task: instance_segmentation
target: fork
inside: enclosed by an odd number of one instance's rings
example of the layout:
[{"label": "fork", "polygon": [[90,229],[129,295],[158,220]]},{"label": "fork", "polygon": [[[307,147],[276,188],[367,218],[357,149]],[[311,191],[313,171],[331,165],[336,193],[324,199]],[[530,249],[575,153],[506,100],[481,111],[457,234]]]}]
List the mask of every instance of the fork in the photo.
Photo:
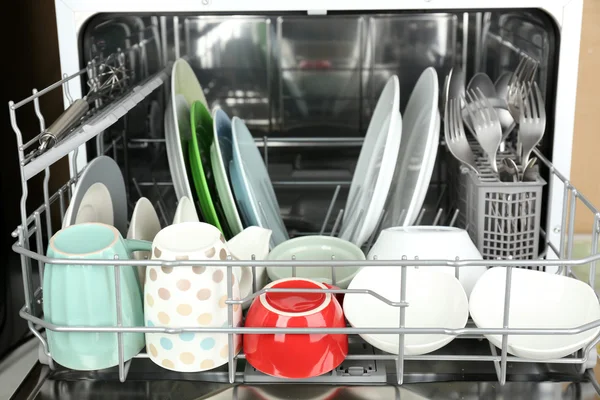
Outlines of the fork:
[{"label": "fork", "polygon": [[546,117],[544,101],[540,90],[536,82],[532,84],[528,82],[521,87],[521,96],[519,96],[519,106],[521,111],[519,121],[518,139],[521,146],[521,164],[524,168],[528,164],[528,160],[531,152],[540,141],[544,135],[546,122]]},{"label": "fork", "polygon": [[475,157],[466,137],[461,112],[460,99],[450,99],[445,105],[444,114],[444,130],[445,140],[450,151],[454,157],[477,174],[480,174],[476,167]]},{"label": "fork", "polygon": [[521,59],[515,71],[511,76],[508,83],[507,97],[506,99],[509,112],[515,121],[518,121],[520,117],[520,108],[519,99],[521,96],[521,87],[524,83],[533,81],[536,73],[538,65],[537,62],[528,57],[524,56]]},{"label": "fork", "polygon": [[469,102],[465,102],[465,108],[469,116],[476,137],[480,145],[487,155],[493,171],[498,173],[496,161],[497,152],[502,139],[502,130],[498,115],[488,100],[478,87],[474,90],[470,90],[466,92]]}]

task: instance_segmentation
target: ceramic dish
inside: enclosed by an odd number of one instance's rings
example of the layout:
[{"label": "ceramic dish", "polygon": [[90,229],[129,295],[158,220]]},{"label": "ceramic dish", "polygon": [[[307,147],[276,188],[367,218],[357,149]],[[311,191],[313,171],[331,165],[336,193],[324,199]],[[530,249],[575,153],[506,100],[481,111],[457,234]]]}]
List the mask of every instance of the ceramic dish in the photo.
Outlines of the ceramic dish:
[{"label": "ceramic dish", "polygon": [[[482,260],[483,258],[465,230],[453,227],[435,226],[414,226],[410,227],[394,227],[383,230],[366,257],[371,260],[376,256],[378,260],[400,260],[405,255],[409,260],[417,257],[422,260],[444,260],[449,259],[454,261],[457,257],[462,260]],[[487,266],[470,266],[468,267],[459,267],[459,280],[463,286],[468,297],[476,282],[487,270]],[[455,276],[457,268],[441,266],[421,267],[421,269],[444,272]]]},{"label": "ceramic dish", "polygon": [[232,121],[233,133],[233,158],[230,168],[233,189],[243,218],[246,226],[255,225],[272,230],[271,243],[272,248],[288,239],[288,234],[280,214],[280,208],[265,164],[251,134],[241,119],[234,117]]},{"label": "ceramic dish", "polygon": [[[190,142],[188,147],[189,155],[190,169],[192,174],[197,196],[199,200],[201,212],[206,222],[216,227],[225,235],[225,231],[221,224],[217,213],[216,200],[218,196],[214,187],[214,181],[212,179],[212,167],[210,166],[209,157],[210,147],[213,140],[213,121],[211,116],[204,104],[199,101],[192,103],[191,114],[191,125],[192,133]],[[213,183],[211,186],[209,181]]]},{"label": "ceramic dish", "polygon": [[344,214],[340,237],[361,246],[372,234],[380,218],[389,192],[401,142],[402,130],[402,119],[399,112],[399,103],[400,91],[398,77],[394,74],[387,82],[381,93],[367,131],[351,184]]},{"label": "ceramic dish", "polygon": [[[410,304],[406,309],[405,326],[415,328],[429,327],[458,329],[466,326],[468,315],[468,300],[462,285],[454,276],[442,272],[411,269],[407,269],[406,288],[406,301]],[[399,310],[368,294],[346,293],[343,306],[345,315],[351,326],[359,328],[397,328],[399,324]],[[371,290],[393,302],[400,302],[401,268],[379,267],[370,267],[359,270],[347,289]],[[404,355],[420,355],[435,351],[453,340],[454,336],[439,334],[413,334],[405,336]],[[386,352],[399,354],[399,334],[360,334],[362,338],[375,347]]]},{"label": "ceramic dish", "polygon": [[201,101],[208,108],[206,100],[201,87],[195,74],[188,62],[183,59],[178,59],[173,66],[171,81],[171,97],[165,113],[165,137],[168,161],[176,195],[178,199],[184,196],[194,199],[189,180],[188,170],[186,161],[188,153],[187,145],[191,137],[190,112],[191,105],[196,101]]},{"label": "ceramic dish", "polygon": [[117,163],[111,158],[107,156],[99,156],[91,161],[86,167],[77,183],[69,206],[63,222],[63,228],[69,226],[84,222],[99,222],[116,227],[124,237],[127,233],[127,202],[125,184],[121,171]]},{"label": "ceramic dish", "polygon": [[[513,328],[576,328],[600,319],[600,305],[594,291],[589,285],[574,278],[519,268],[512,268],[509,320],[508,327]],[[600,331],[600,327],[596,327],[574,335],[508,335],[508,352],[513,355],[529,359],[546,360],[564,357],[577,351],[590,343]],[[470,300],[470,313],[476,325],[481,328],[501,328],[503,324],[504,300],[506,277],[506,270],[503,266],[489,269],[477,282],[472,292]],[[502,335],[485,335],[488,340],[500,349],[502,346]]]},{"label": "ceramic dish", "polygon": [[81,201],[76,215],[73,215],[73,209],[70,205],[66,211],[62,223],[62,229],[70,226],[73,219],[75,220],[74,224],[93,222],[98,222],[113,226],[114,222],[114,215],[112,202],[107,187],[102,183],[94,183],[86,191]]},{"label": "ceramic dish", "polygon": [[192,198],[192,192],[187,173],[187,164],[183,156],[184,147],[187,150],[188,143],[191,138],[190,113],[190,108],[187,102],[183,96],[178,95],[171,101],[170,99],[166,109],[164,121],[166,152],[170,171],[177,199],[184,196]]},{"label": "ceramic dish", "polygon": [[199,218],[197,213],[196,208],[191,200],[188,197],[184,196],[179,199],[179,200],[173,221],[173,224],[177,224],[185,222],[199,222]]},{"label": "ceramic dish", "polygon": [[[286,378],[307,378],[321,375],[334,369],[345,359],[348,351],[348,335],[338,334],[279,334],[275,335],[245,334],[243,346],[247,362],[259,371],[272,376]],[[280,328],[341,328],[346,326],[340,303],[329,293],[264,293],[254,300],[248,311],[245,322],[245,327]],[[326,289],[325,285],[304,278],[288,278],[270,283],[265,287],[272,288]]]},{"label": "ceramic dish", "polygon": [[440,116],[438,110],[438,77],[436,71],[432,66],[423,71],[412,92],[403,115],[402,141],[393,177],[394,187],[389,196],[385,207],[386,215],[382,223],[383,228],[394,226],[407,226],[415,223],[426,196],[435,163],[439,141]]},{"label": "ceramic dish", "polygon": [[[157,214],[151,202],[146,197],[141,197],[137,202],[134,209],[126,238],[131,239],[153,241],[155,236],[161,229],[161,225]],[[133,252],[133,258],[137,260],[148,259],[152,258],[150,252],[142,251]],[[145,266],[141,266],[136,269],[138,269],[138,276],[141,284],[143,288],[145,277]]]},{"label": "ceramic dish", "polygon": [[[298,260],[328,260],[334,257],[336,261],[351,260],[365,260],[365,256],[360,248],[348,241],[333,236],[306,236],[290,239],[276,246],[267,256],[267,260],[292,260],[293,255]],[[325,267],[296,267],[296,276],[311,279],[323,283],[332,284],[332,270],[334,270],[336,286],[346,289],[361,267],[341,267],[337,268]],[[272,280],[292,277],[292,267],[267,267],[267,273]]]},{"label": "ceramic dish", "polygon": [[232,158],[233,160],[232,147],[232,130],[231,121],[225,112],[218,108],[213,111],[213,132],[214,138],[210,150],[211,163],[217,191],[226,220],[226,221],[233,237],[243,230],[242,222],[237,207],[230,184],[229,175],[229,169]]}]

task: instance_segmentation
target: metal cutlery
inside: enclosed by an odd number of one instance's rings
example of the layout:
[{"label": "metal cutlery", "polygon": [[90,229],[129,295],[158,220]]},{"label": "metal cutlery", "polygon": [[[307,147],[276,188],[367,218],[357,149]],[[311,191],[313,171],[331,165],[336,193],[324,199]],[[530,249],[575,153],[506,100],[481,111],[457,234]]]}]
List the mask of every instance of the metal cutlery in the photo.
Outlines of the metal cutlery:
[{"label": "metal cutlery", "polygon": [[537,163],[537,157],[532,157],[527,163],[523,170],[522,177],[522,181],[525,182],[533,182],[537,181],[537,178],[539,174],[539,166],[535,163]]},{"label": "metal cutlery", "polygon": [[499,146],[502,139],[502,131],[498,116],[488,100],[479,89],[466,92],[469,102],[465,102],[465,107],[473,128],[473,131],[481,147],[487,155],[492,169],[496,174],[498,171],[496,161],[496,157]]},{"label": "metal cutlery", "polygon": [[478,72],[472,77],[467,86],[466,91],[470,90],[479,89],[487,98],[496,99],[498,96],[496,89],[493,82],[486,73]]},{"label": "metal cutlery", "polygon": [[444,113],[444,133],[446,143],[451,154],[463,164],[478,174],[479,174],[476,164],[475,157],[471,148],[467,140],[463,124],[460,103],[459,99],[450,99],[445,108]]},{"label": "metal cutlery", "polygon": [[520,115],[520,106],[519,99],[522,95],[521,88],[524,83],[533,82],[537,68],[537,62],[527,57],[522,57],[515,71],[511,76],[508,84],[507,97],[507,101],[508,109],[515,121],[519,121]]},{"label": "metal cutlery", "polygon": [[499,177],[500,181],[505,182],[519,182],[519,170],[517,165],[513,159],[509,157],[506,157],[502,159],[498,172]]},{"label": "metal cutlery", "polygon": [[497,79],[494,84],[496,91],[497,95],[501,98],[506,99],[508,98],[508,87],[512,74],[512,73],[507,71],[507,72],[502,73]]},{"label": "metal cutlery", "polygon": [[445,81],[444,90],[440,112],[443,113],[449,100],[452,99],[462,99],[465,93],[465,82],[466,80],[465,73],[459,65],[452,67]]},{"label": "metal cutlery", "polygon": [[467,90],[472,90],[479,88],[481,91],[488,99],[498,115],[503,132],[501,146],[501,150],[504,150],[504,142],[515,126],[515,122],[507,108],[506,93],[508,90],[508,82],[510,78],[510,74],[504,74],[505,78],[503,83],[499,83],[504,87],[500,88],[503,92],[499,93],[496,85],[487,74],[480,72],[474,75],[467,86]]},{"label": "metal cutlery", "polygon": [[521,111],[519,121],[518,141],[521,148],[518,154],[521,159],[520,161],[523,166],[527,165],[530,153],[541,140],[545,132],[546,118],[545,107],[541,92],[536,82],[532,84],[528,82],[522,86],[522,94],[519,98],[519,106]]}]

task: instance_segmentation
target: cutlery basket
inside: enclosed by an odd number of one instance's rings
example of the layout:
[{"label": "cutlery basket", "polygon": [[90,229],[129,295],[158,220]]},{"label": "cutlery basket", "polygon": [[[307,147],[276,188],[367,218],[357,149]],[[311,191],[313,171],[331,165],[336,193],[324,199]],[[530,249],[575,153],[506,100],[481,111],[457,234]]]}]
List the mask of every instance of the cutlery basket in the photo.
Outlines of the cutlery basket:
[{"label": "cutlery basket", "polygon": [[[488,159],[479,147],[471,143],[480,175],[461,165],[449,154],[448,158],[454,159],[449,162],[452,187],[452,200],[460,211],[458,223],[466,229],[482,255],[484,259],[536,259],[539,254],[539,246],[542,198],[542,192],[546,182],[538,175],[535,181],[527,182],[502,182],[491,168]],[[506,157],[514,157],[514,151],[508,149],[498,154],[499,161]]]}]

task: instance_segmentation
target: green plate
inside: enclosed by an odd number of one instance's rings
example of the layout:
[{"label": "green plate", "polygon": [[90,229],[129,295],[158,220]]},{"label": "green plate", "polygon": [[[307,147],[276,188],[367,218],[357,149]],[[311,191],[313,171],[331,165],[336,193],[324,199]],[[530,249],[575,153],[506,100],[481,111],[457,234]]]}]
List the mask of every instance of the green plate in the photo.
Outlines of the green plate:
[{"label": "green plate", "polygon": [[215,226],[227,237],[231,236],[226,226],[219,221],[224,221],[223,217],[219,218],[218,212],[221,208],[219,203],[210,163],[210,149],[213,139],[213,121],[209,112],[201,101],[197,101],[192,104],[191,111],[191,123],[192,133],[190,142],[188,148],[190,167],[192,174],[194,184],[200,205],[202,214],[206,222]]}]

